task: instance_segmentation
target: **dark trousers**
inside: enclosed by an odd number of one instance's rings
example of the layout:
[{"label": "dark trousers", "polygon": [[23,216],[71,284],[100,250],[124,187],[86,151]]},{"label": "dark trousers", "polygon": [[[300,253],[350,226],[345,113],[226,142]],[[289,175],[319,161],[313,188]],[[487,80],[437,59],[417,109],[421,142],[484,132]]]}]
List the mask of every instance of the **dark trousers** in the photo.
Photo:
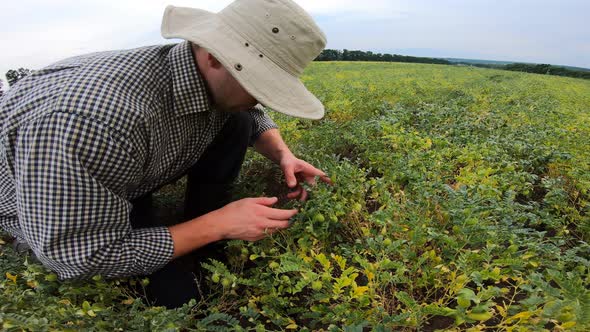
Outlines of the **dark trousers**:
[{"label": "dark trousers", "polygon": [[[187,173],[188,178],[185,196],[185,221],[192,219],[222,207],[229,203],[231,195],[230,190],[233,183],[238,175],[246,153],[253,126],[252,118],[246,111],[232,114],[220,132],[198,161]],[[199,299],[200,295],[199,281],[201,277],[199,261],[209,258],[219,259],[220,254],[215,243],[172,261],[161,269],[148,276],[150,283],[145,289],[147,299],[152,305],[170,308],[178,308],[192,299]],[[151,194],[145,197],[133,202],[132,224],[134,228],[140,228],[160,226],[166,225],[164,221],[152,221],[145,215],[149,210],[151,203]]]}]

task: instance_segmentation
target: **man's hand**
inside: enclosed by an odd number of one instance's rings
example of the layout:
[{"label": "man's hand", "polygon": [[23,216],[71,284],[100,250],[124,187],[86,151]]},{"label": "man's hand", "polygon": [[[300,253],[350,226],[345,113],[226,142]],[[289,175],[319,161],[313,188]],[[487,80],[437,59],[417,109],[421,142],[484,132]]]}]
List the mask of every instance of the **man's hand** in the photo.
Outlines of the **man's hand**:
[{"label": "man's hand", "polygon": [[322,181],[329,184],[332,184],[330,178],[322,171],[316,168],[310,164],[302,160],[297,158],[291,154],[281,159],[280,166],[284,174],[288,187],[294,190],[286,196],[290,199],[298,199],[303,202],[307,199],[308,195],[307,191],[300,184],[304,182],[312,186],[316,184],[316,175]]},{"label": "man's hand", "polygon": [[229,204],[217,211],[220,215],[221,220],[218,226],[220,230],[223,239],[236,239],[250,241],[257,241],[278,230],[288,228],[289,226],[289,219],[298,213],[297,209],[289,210],[275,209],[270,207],[277,202],[277,197],[271,198],[247,198]]},{"label": "man's hand", "polygon": [[279,230],[289,227],[289,219],[299,212],[295,209],[291,210],[274,209],[270,207],[277,202],[277,198],[248,198],[233,202],[219,209],[189,221],[169,227],[170,234],[174,243],[174,251],[173,258],[179,257],[210,243],[225,239],[236,239],[250,241],[257,241]]},{"label": "man's hand", "polygon": [[325,173],[306,162],[295,157],[282,139],[278,129],[271,129],[262,133],[254,145],[257,151],[280,166],[283,172],[288,185],[293,191],[286,196],[290,199],[298,199],[302,201],[306,200],[308,196],[307,192],[301,185],[302,181],[311,185],[315,185],[315,177],[319,176],[322,181],[331,184],[330,178]]}]

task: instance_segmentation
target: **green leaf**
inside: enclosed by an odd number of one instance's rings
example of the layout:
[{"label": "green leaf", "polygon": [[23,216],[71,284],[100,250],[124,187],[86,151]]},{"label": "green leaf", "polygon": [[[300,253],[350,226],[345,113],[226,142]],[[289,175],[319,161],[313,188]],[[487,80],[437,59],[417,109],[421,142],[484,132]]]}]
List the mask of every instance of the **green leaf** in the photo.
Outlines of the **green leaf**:
[{"label": "green leaf", "polygon": [[55,273],[51,273],[47,275],[46,275],[44,279],[47,281],[54,282],[52,281],[57,281],[57,279],[58,279],[56,274]]},{"label": "green leaf", "polygon": [[486,321],[493,317],[493,314],[490,312],[486,312],[476,313],[472,312],[468,314],[467,313],[467,317],[472,320],[481,321]]},{"label": "green leaf", "polygon": [[395,297],[401,302],[408,308],[414,308],[417,304],[415,300],[411,297],[410,296],[407,292],[403,291],[399,291],[395,293]]}]

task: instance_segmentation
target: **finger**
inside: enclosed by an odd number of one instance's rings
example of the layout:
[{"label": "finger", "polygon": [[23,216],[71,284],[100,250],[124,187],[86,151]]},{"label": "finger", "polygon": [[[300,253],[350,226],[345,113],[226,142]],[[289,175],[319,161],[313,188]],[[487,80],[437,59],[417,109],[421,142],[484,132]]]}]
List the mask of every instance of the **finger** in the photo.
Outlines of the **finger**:
[{"label": "finger", "polygon": [[272,221],[269,221],[266,228],[267,233],[270,232],[275,232],[279,230],[288,228],[290,225],[288,221],[287,220],[283,220],[279,221],[280,220],[276,220]]},{"label": "finger", "polygon": [[310,175],[315,177],[316,176],[322,177],[327,175],[324,172],[317,168],[316,168],[310,164],[307,163],[305,171]]},{"label": "finger", "polygon": [[269,219],[278,220],[286,220],[292,217],[298,213],[298,210],[294,209],[288,210],[279,209],[267,208],[264,211],[263,216]]},{"label": "finger", "polygon": [[295,191],[288,194],[287,197],[290,199],[297,199],[301,201],[305,201],[307,198],[308,194],[304,187],[303,187],[300,185],[298,185],[296,190]]},{"label": "finger", "polygon": [[287,194],[287,198],[292,199],[299,197],[303,188],[301,186],[297,186],[295,190]]},{"label": "finger", "polygon": [[316,177],[321,177],[319,178],[323,180],[321,181],[326,181],[327,178],[329,182],[329,177],[322,171],[316,168],[309,164],[307,164],[307,166],[303,171],[304,178],[307,183],[313,186],[317,185],[316,184]]},{"label": "finger", "polygon": [[320,176],[320,179],[321,181],[330,185],[333,185],[333,183],[331,179],[328,175],[324,174],[325,175]]},{"label": "finger", "polygon": [[294,167],[292,166],[286,166],[284,170],[285,179],[287,183],[288,187],[292,188],[296,186],[297,182],[294,171]]},{"label": "finger", "polygon": [[258,198],[253,198],[254,203],[266,206],[271,206],[277,202],[279,198],[275,197],[260,197]]},{"label": "finger", "polygon": [[305,202],[307,200],[308,196],[308,192],[304,189],[303,188],[301,195],[300,199],[298,199],[302,202]]},{"label": "finger", "polygon": [[309,176],[311,177],[306,177],[305,182],[309,184],[311,186],[315,186],[316,184],[315,176]]}]

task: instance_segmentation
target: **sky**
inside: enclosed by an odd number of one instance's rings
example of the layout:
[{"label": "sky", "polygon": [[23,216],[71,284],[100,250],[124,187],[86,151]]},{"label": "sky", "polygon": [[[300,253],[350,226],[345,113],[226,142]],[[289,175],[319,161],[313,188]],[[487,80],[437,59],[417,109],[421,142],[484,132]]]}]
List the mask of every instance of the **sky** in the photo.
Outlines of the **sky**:
[{"label": "sky", "polygon": [[[369,51],[419,56],[465,58],[567,65],[590,68],[590,30],[588,20],[590,0],[363,0],[294,0],[311,14],[328,37],[327,48]],[[7,70],[21,67],[39,69],[61,59],[76,55],[98,51],[131,48],[148,45],[176,42],[178,40],[164,40],[159,33],[161,19],[165,5],[188,6],[217,12],[231,2],[226,0],[37,0],[3,0],[0,18],[0,78],[4,79],[4,74]]]}]

